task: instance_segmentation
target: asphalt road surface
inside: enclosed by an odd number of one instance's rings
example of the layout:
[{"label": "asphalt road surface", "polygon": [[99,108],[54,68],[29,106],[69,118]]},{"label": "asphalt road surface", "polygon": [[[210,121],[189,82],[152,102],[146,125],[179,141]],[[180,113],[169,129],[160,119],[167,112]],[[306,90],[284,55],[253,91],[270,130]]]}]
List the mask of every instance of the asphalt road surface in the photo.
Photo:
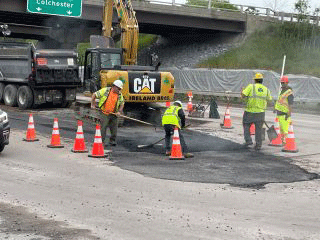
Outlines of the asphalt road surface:
[{"label": "asphalt road surface", "polygon": [[[12,131],[11,142],[1,154],[0,169],[1,178],[0,197],[0,239],[252,239],[320,239],[319,231],[320,227],[318,213],[320,209],[319,203],[319,165],[317,145],[318,137],[314,137],[317,130],[304,123],[320,121],[317,116],[297,114],[297,129],[299,153],[282,153],[281,149],[267,146],[268,140],[264,143],[263,150],[259,152],[242,148],[241,109],[232,109],[232,118],[235,129],[223,130],[219,125],[222,120],[214,119],[188,119],[192,126],[183,132],[190,151],[196,155],[193,159],[171,161],[164,154],[164,146],[159,144],[147,149],[137,149],[138,145],[152,143],[164,136],[163,130],[133,123],[119,129],[118,146],[105,148],[113,151],[109,159],[90,159],[86,154],[75,154],[70,152],[76,134],[77,124],[76,116],[71,109],[51,109],[32,111],[39,142],[29,143],[21,141],[26,131],[29,111],[18,111],[12,108],[4,108],[9,114]],[[50,142],[54,116],[58,118],[61,138],[65,148],[61,149],[50,149],[46,147]],[[84,133],[88,148],[91,150],[95,132],[95,125],[87,120],[84,124]],[[272,121],[272,115],[268,115],[267,120]]]}]

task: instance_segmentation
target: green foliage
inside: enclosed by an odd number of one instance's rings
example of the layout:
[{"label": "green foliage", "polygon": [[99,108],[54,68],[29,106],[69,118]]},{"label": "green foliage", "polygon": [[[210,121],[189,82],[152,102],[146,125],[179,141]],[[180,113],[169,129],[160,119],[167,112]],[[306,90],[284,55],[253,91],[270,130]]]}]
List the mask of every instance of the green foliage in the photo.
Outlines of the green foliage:
[{"label": "green foliage", "polygon": [[[212,0],[211,3],[211,8],[217,8],[233,10],[239,10],[236,6],[232,4],[227,0]],[[187,0],[186,3],[186,5],[193,6],[205,7],[207,8],[209,4],[209,1],[207,0]]]},{"label": "green foliage", "polygon": [[151,45],[157,41],[158,37],[157,35],[145,34],[139,34],[138,49],[139,50],[140,50]]},{"label": "green foliage", "polygon": [[302,22],[302,21],[306,20],[306,15],[309,13],[308,10],[310,7],[308,0],[298,0],[295,4],[295,10],[299,11],[298,12],[298,22]]},{"label": "green foliage", "polygon": [[318,48],[306,45],[307,40],[320,35],[320,29],[312,25],[305,23],[285,23],[281,24],[274,24],[264,30],[257,31],[248,38],[242,46],[233,49],[220,56],[211,58],[198,64],[198,67],[213,68],[251,69],[261,69],[272,70],[277,72],[281,72],[283,56],[286,55],[287,57],[285,72],[287,73],[300,74],[312,74],[310,75],[320,76],[320,45]]}]

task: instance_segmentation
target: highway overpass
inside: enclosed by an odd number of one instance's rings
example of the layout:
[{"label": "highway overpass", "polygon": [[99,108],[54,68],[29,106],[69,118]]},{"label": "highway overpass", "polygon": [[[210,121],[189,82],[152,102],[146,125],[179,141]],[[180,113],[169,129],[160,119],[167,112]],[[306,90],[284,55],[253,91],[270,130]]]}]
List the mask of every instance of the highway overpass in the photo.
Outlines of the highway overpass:
[{"label": "highway overpass", "polygon": [[[90,35],[95,34],[100,35],[101,31],[102,12],[103,0],[83,0],[82,16],[79,18],[30,13],[27,12],[27,0],[0,0],[0,23],[8,24],[12,33],[10,37],[38,39],[42,41],[51,39],[50,46],[60,45],[66,43],[74,44],[80,42],[88,41]],[[179,34],[195,34],[204,33],[209,34],[218,31],[237,33],[243,33],[246,29],[246,14],[240,12],[222,11],[211,9],[182,6],[158,4],[157,2],[139,1],[133,1],[133,5],[139,24],[140,33],[145,33],[169,36]],[[115,23],[118,20],[114,18]]]}]

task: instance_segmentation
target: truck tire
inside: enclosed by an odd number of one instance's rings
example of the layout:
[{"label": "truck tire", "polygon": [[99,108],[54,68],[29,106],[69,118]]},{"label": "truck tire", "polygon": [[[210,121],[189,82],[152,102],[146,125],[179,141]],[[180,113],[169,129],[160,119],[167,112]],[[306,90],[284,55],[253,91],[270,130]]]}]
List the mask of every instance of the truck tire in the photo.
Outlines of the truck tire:
[{"label": "truck tire", "polygon": [[13,106],[12,107],[17,105],[17,87],[15,85],[9,84],[4,89],[3,97],[5,105],[9,106]]},{"label": "truck tire", "polygon": [[0,83],[0,102],[4,101],[3,100],[3,96],[5,85],[4,83]]},{"label": "truck tire", "polygon": [[33,103],[33,93],[29,86],[20,86],[17,93],[17,102],[20,109],[24,109],[31,108],[31,107]]},{"label": "truck tire", "polygon": [[2,152],[4,150],[5,146],[6,145],[2,143],[1,145],[0,143],[0,152]]}]

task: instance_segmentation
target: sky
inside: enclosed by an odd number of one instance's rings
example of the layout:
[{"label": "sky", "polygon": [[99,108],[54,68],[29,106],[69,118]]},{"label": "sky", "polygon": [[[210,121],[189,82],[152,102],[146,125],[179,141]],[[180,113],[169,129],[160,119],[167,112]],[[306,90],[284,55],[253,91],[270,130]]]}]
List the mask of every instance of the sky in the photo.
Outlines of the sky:
[{"label": "sky", "polygon": [[[274,5],[275,6],[277,11],[288,12],[294,12],[295,6],[294,8],[295,3],[299,0],[229,0],[230,3],[235,4],[252,6],[259,7],[264,7],[272,9],[274,9]],[[316,8],[320,8],[320,1],[318,0],[309,0],[310,10],[312,13],[315,9]]]}]

